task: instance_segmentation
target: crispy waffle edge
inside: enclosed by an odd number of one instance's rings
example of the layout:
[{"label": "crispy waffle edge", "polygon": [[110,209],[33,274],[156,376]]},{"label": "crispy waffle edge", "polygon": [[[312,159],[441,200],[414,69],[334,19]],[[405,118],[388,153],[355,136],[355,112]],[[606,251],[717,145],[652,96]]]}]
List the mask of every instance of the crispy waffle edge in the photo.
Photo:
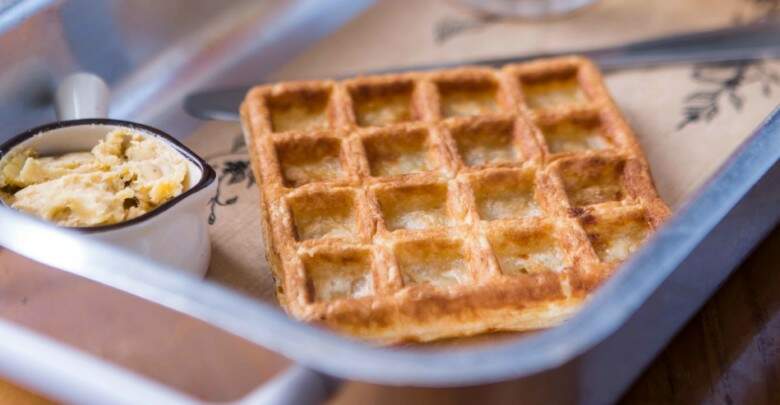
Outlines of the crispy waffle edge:
[{"label": "crispy waffle edge", "polygon": [[[584,57],[572,56],[508,65],[500,69],[466,67],[447,70],[363,77],[342,81],[301,81],[258,86],[249,91],[241,107],[241,119],[253,170],[261,191],[261,214],[266,256],[274,275],[280,304],[291,316],[380,344],[458,337],[496,331],[524,331],[555,326],[574,314],[593,290],[615,271],[626,248],[620,242],[639,234],[643,240],[671,214],[656,192],[648,164],[634,134],[610,96],[595,65]],[[428,282],[409,283],[396,251],[400,245],[423,246],[432,240],[456,246],[467,281],[444,285]],[[554,235],[554,248],[564,256],[557,270],[508,275],[491,238],[497,235],[531,235],[540,230]],[[532,172],[533,199],[542,217],[482,218],[475,184],[499,184],[524,170]],[[370,294],[334,298],[320,297],[318,282],[306,266],[319,260],[368,267],[363,284],[369,285]],[[391,218],[402,204],[426,204],[426,198],[445,206],[445,216],[455,223],[424,230],[395,229]],[[580,103],[547,106],[551,99],[531,100],[548,82],[574,82]],[[474,128],[489,127],[491,122],[510,127],[505,139],[497,135],[487,147],[467,137]],[[324,235],[309,210],[328,210],[329,224],[343,221],[345,232]],[[595,149],[578,150],[580,143],[566,143],[567,125],[598,131],[583,143]],[[347,218],[357,209],[358,220],[351,224],[339,210],[344,205]],[[489,210],[491,187],[483,186]],[[306,206],[308,196],[323,206]],[[447,116],[471,112],[481,108],[474,116]],[[627,234],[615,244],[609,236]],[[416,269],[414,259],[406,267]]]}]

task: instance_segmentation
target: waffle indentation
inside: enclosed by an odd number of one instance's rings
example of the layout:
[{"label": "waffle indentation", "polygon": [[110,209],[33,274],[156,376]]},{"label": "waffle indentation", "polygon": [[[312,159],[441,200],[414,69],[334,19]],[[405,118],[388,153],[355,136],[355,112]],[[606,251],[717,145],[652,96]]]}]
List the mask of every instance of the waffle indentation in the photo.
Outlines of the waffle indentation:
[{"label": "waffle indentation", "polygon": [[520,157],[514,143],[514,126],[511,120],[480,122],[476,124],[467,124],[454,127],[450,131],[455,141],[458,152],[464,164],[468,166],[477,166],[518,162]]},{"label": "waffle indentation", "polygon": [[365,84],[353,87],[350,91],[353,102],[355,118],[358,125],[362,127],[381,126],[419,119],[413,106],[412,99],[414,84],[410,81],[395,82],[376,84]]},{"label": "waffle indentation", "polygon": [[638,249],[650,233],[651,229],[643,211],[639,210],[628,214],[608,217],[604,217],[596,215],[588,215],[581,220],[592,246],[601,261],[607,263],[615,263],[622,262]]},{"label": "waffle indentation", "polygon": [[497,100],[498,85],[495,81],[486,78],[481,80],[467,81],[438,81],[437,86],[439,91],[441,102],[441,113],[444,118],[459,116],[473,116],[496,112],[500,109]]},{"label": "waffle indentation", "polygon": [[346,298],[358,298],[372,295],[374,288],[371,267],[371,252],[365,248],[350,248],[333,252],[325,251],[318,252],[311,255],[306,255],[302,258],[307,278],[307,284],[309,295],[313,301],[327,301]]},{"label": "waffle indentation", "polygon": [[510,276],[551,271],[560,273],[566,266],[566,257],[551,225],[528,229],[524,228],[509,228],[493,231],[488,235],[489,241],[498,261],[502,274]]},{"label": "waffle indentation", "polygon": [[[410,340],[425,341],[497,331],[523,331],[554,326],[573,314],[580,305],[670,213],[659,199],[637,141],[609,95],[596,66],[577,56],[513,64],[497,69],[474,67],[354,78],[343,81],[307,81],[258,86],[249,92],[242,106],[242,126],[249,142],[253,168],[261,188],[266,256],[276,278],[278,301],[296,318],[383,345]],[[301,131],[272,121],[268,98],[304,89],[327,89],[327,104],[313,100],[325,128]]]},{"label": "waffle indentation", "polygon": [[464,247],[462,241],[447,239],[433,239],[429,240],[417,240],[398,243],[395,247],[395,252],[404,287],[419,284],[427,284],[439,287],[445,287],[457,284],[469,284],[470,278]]},{"label": "waffle indentation", "polygon": [[489,221],[496,220],[540,216],[542,212],[535,198],[535,177],[533,171],[501,170],[482,175],[472,177],[471,182],[477,209],[480,219]]},{"label": "waffle indentation", "polygon": [[333,181],[344,177],[345,173],[341,161],[341,140],[334,138],[310,138],[306,139],[296,139],[276,144],[276,151],[281,167],[283,182],[286,187],[298,187],[305,184],[322,181]]},{"label": "waffle indentation", "polygon": [[363,143],[369,166],[370,174],[375,177],[407,174],[428,171],[433,167],[429,150],[429,135],[426,129],[415,129],[395,132],[378,133],[363,138]]},{"label": "waffle indentation", "polygon": [[375,194],[386,228],[391,231],[399,229],[418,230],[437,228],[450,226],[452,222],[447,203],[448,189],[446,184],[437,184],[409,185],[376,189]]},{"label": "waffle indentation", "polygon": [[342,238],[354,238],[357,234],[356,207],[356,199],[353,191],[349,189],[338,189],[334,191],[322,191],[300,194],[288,199],[288,203],[292,214],[296,237],[299,241],[329,237]]},{"label": "waffle indentation", "polygon": [[611,144],[602,127],[597,117],[585,119],[567,119],[556,123],[540,125],[548,151],[553,154],[572,152],[580,152],[590,150],[601,150],[609,148]]},{"label": "waffle indentation", "polygon": [[610,160],[598,158],[580,159],[561,162],[560,169],[561,178],[571,207],[580,207],[612,201],[621,201],[625,196],[622,178],[625,161],[621,160]]},{"label": "waffle indentation", "polygon": [[555,108],[555,107],[587,103],[587,99],[581,87],[577,78],[576,71],[572,71],[561,74],[530,78],[526,78],[521,80],[523,94],[526,102],[530,108],[535,109]]},{"label": "waffle indentation", "polygon": [[304,89],[297,91],[292,91],[278,95],[270,96],[266,99],[270,114],[272,131],[277,132],[291,131],[295,130],[305,131],[329,128],[328,109],[331,89]]}]

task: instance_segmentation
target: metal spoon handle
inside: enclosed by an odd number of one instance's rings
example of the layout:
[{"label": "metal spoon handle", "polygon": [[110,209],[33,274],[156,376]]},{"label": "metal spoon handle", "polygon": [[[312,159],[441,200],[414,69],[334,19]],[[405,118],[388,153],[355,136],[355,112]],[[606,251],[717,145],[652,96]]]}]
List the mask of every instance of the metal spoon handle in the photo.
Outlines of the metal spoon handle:
[{"label": "metal spoon handle", "polygon": [[105,82],[99,77],[93,74],[85,72],[79,72],[71,75],[64,79],[57,89],[55,96],[55,103],[58,120],[62,121],[89,118],[107,118],[109,97],[109,89]]}]

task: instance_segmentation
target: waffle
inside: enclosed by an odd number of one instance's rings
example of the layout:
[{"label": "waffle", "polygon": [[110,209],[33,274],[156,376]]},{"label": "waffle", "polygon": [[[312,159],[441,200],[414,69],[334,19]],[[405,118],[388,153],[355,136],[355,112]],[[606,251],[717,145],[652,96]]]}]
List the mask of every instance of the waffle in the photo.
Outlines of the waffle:
[{"label": "waffle", "polygon": [[670,213],[656,193],[645,158],[634,136],[608,94],[596,67],[581,57],[565,57],[504,66],[501,70],[477,67],[354,78],[346,81],[301,81],[254,87],[241,106],[242,123],[262,197],[261,206],[267,257],[275,277],[279,302],[292,317],[322,324],[342,333],[384,344],[472,335],[492,331],[522,331],[553,326],[571,316],[589,295]]}]

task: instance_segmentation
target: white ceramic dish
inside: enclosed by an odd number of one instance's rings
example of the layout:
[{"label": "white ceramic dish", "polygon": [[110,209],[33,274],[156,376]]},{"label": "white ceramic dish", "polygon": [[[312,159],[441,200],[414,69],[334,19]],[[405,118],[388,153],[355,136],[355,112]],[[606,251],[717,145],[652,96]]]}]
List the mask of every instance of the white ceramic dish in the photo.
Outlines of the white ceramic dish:
[{"label": "white ceramic dish", "polygon": [[79,228],[73,228],[94,238],[129,250],[166,265],[199,276],[206,275],[210,256],[210,244],[207,229],[207,206],[216,186],[214,170],[193,152],[163,131],[141,124],[104,118],[108,92],[103,81],[93,75],[77,74],[66,79],[57,91],[57,110],[60,121],[48,124],[25,131],[0,146],[0,158],[15,150],[31,148],[43,155],[52,155],[89,150],[110,131],[120,128],[129,128],[143,135],[156,138],[165,143],[182,155],[189,164],[188,179],[184,192],[153,210],[134,219],[113,225]]}]

